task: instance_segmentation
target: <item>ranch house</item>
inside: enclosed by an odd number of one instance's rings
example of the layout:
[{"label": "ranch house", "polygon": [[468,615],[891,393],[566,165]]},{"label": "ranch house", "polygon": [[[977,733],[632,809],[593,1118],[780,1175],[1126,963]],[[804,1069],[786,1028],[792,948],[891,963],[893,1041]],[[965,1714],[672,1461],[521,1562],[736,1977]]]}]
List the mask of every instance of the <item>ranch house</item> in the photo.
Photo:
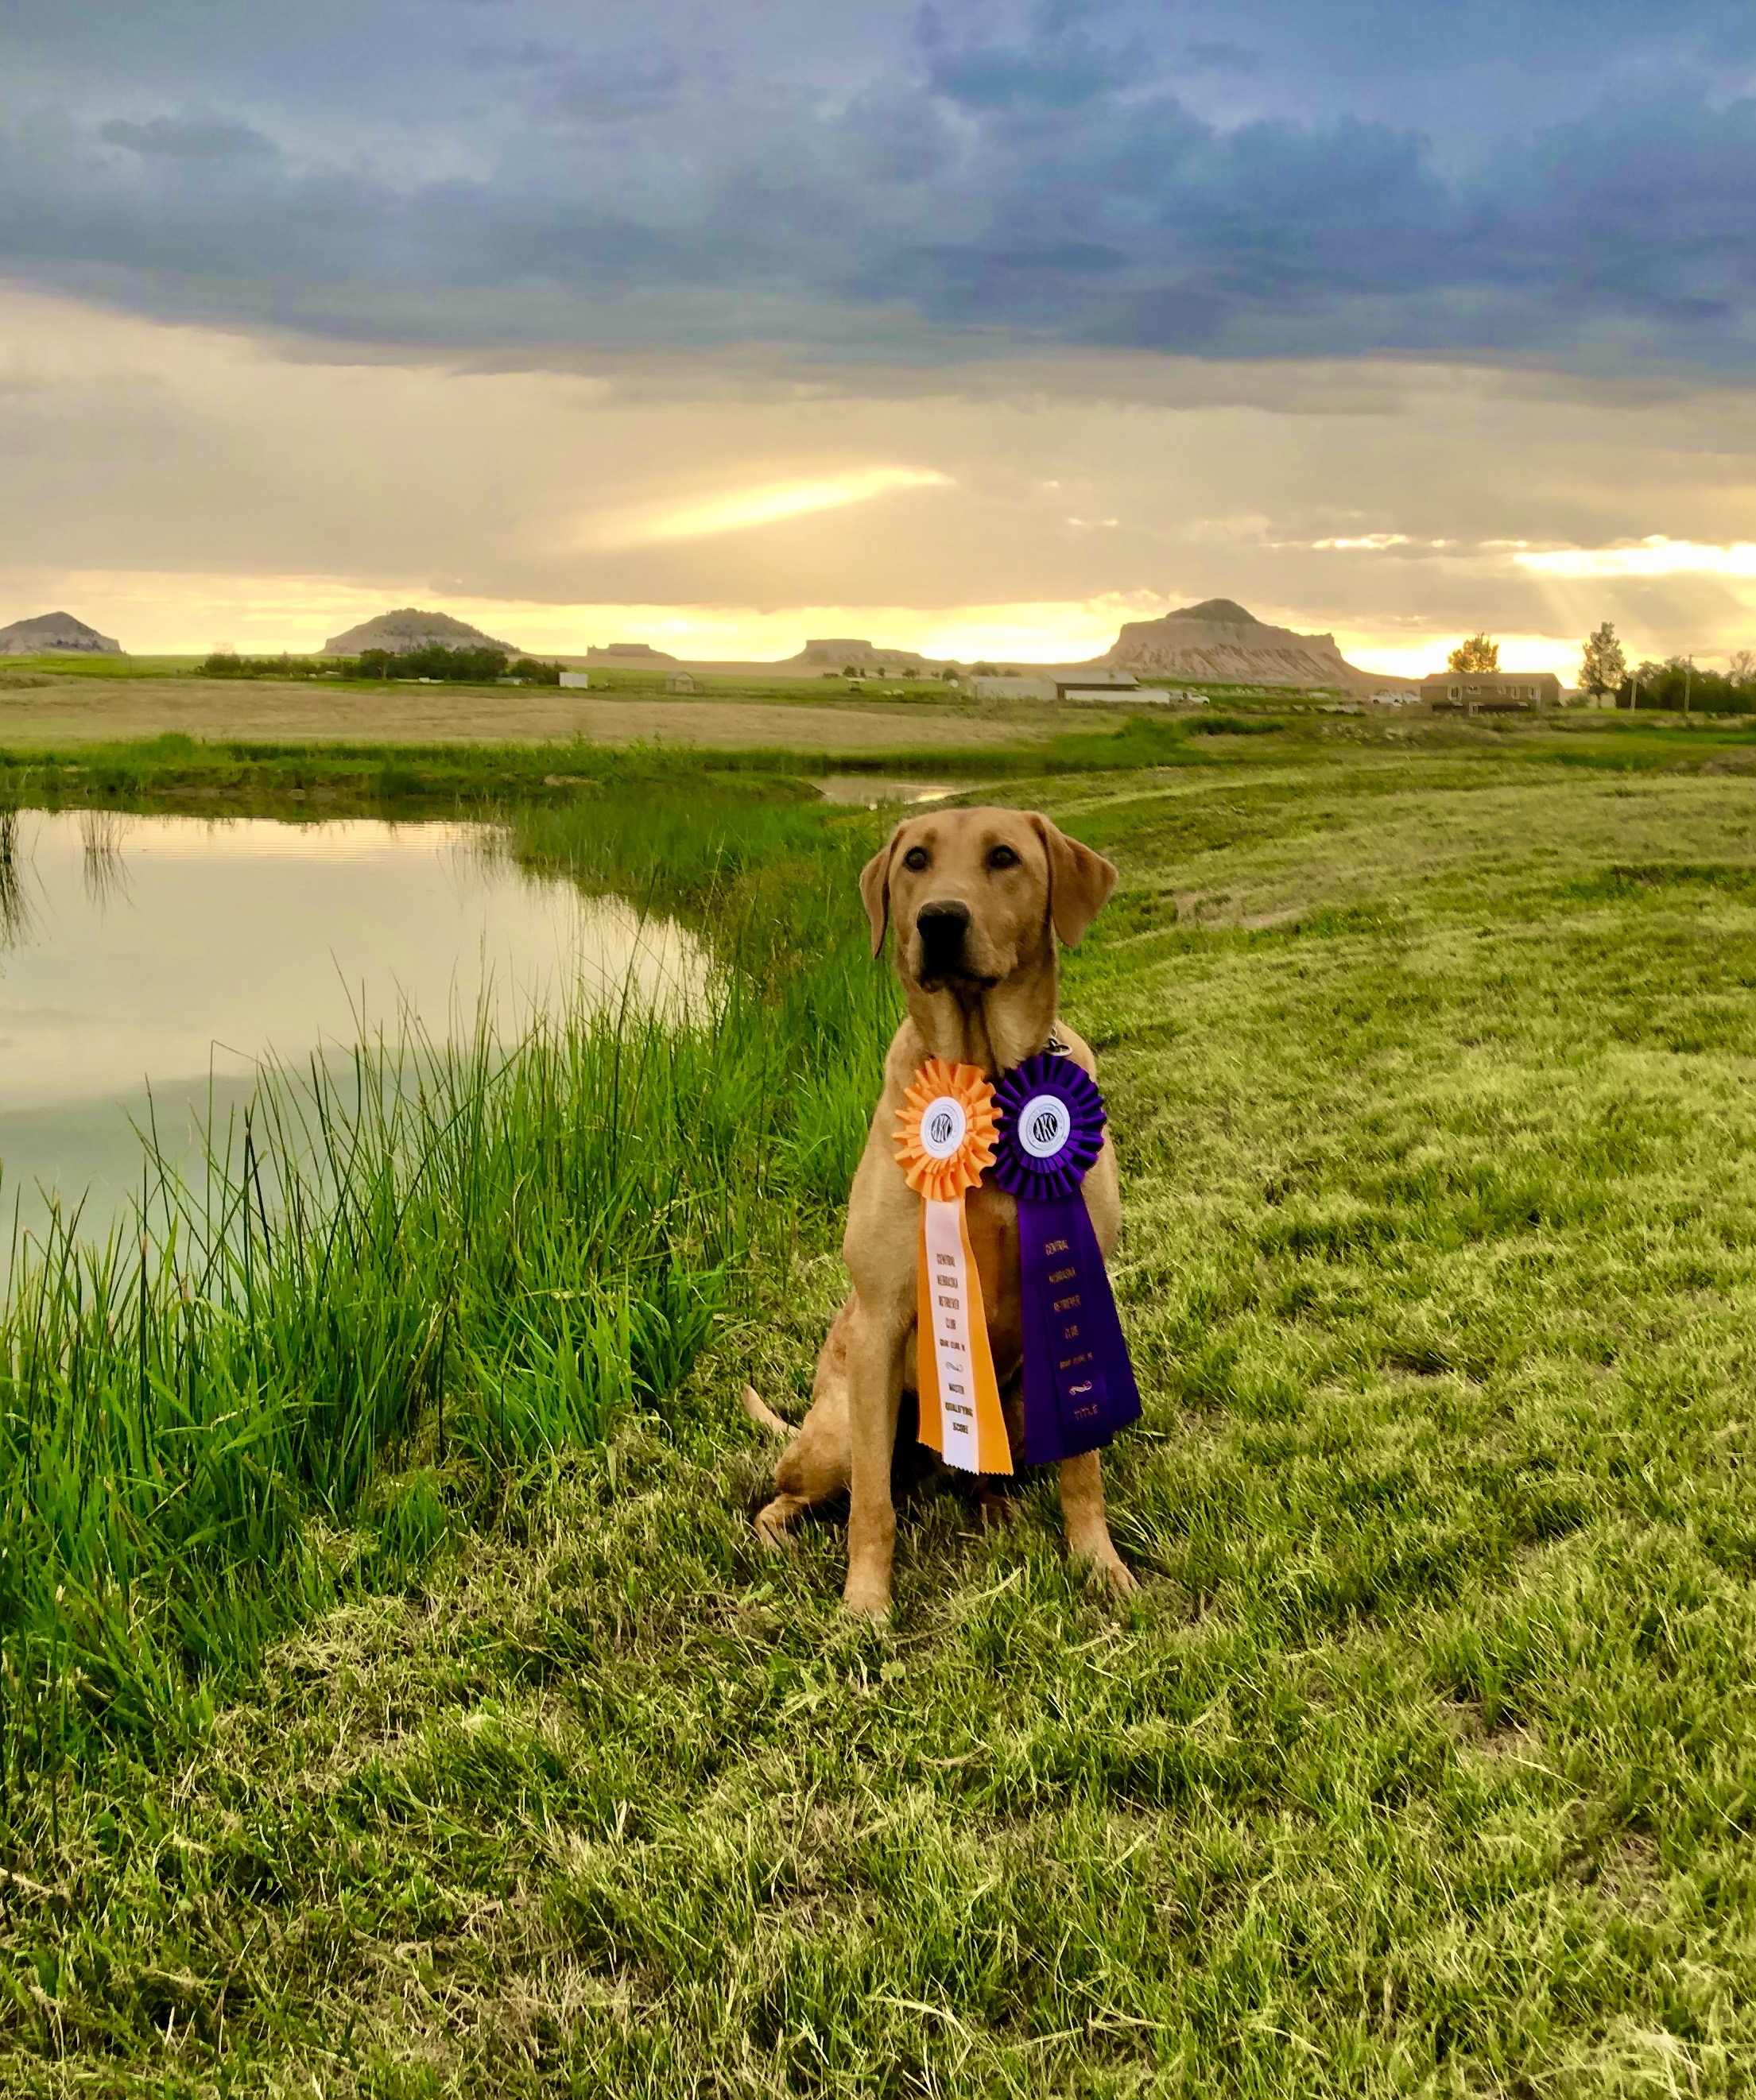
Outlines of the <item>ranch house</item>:
[{"label": "ranch house", "polygon": [[1533,711],[1559,705],[1561,696],[1560,682],[1552,673],[1476,672],[1460,673],[1447,670],[1428,676],[1421,682],[1420,697],[1436,711],[1490,714]]}]

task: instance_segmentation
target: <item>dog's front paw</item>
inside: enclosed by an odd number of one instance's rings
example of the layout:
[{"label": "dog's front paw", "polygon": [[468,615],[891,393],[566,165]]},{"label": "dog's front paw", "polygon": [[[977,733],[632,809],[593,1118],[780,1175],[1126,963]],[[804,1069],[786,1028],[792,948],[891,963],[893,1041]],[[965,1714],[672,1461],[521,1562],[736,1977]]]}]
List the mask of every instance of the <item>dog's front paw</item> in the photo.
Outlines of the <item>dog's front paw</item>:
[{"label": "dog's front paw", "polygon": [[792,1525],[804,1506],[796,1497],[778,1494],[758,1512],[752,1521],[760,1542],[770,1551],[779,1551],[792,1543]]},{"label": "dog's front paw", "polygon": [[1126,1599],[1138,1594],[1141,1585],[1112,1546],[1108,1551],[1091,1557],[1086,1563],[1088,1580],[1092,1586],[1106,1588],[1112,1595],[1118,1599]]},{"label": "dog's front paw", "polygon": [[852,1617],[879,1619],[887,1617],[890,1604],[890,1586],[888,1576],[874,1571],[850,1568],[844,1588],[843,1609]]}]

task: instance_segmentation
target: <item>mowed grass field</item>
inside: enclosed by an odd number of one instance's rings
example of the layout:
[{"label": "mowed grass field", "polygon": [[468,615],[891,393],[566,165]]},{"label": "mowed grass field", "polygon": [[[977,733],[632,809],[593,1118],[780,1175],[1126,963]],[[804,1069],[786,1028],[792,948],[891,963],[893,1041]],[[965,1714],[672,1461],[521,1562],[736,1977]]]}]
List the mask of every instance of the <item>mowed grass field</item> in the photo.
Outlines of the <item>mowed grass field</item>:
[{"label": "mowed grass field", "polygon": [[882,692],[836,696],[805,680],[757,693],[728,680],[711,695],[668,695],[658,679],[627,680],[613,690],[393,683],[378,685],[274,679],[225,680],[171,673],[132,676],[0,671],[0,749],[69,750],[82,744],[125,743],[174,734],[211,741],[277,739],[293,743],[455,743],[574,740],[615,745],[655,739],[713,749],[760,747],[854,753],[911,748],[1001,746],[1043,733],[1061,708],[968,703],[928,688],[888,699]]},{"label": "mowed grass field", "polygon": [[[1148,1405],[1109,1462],[1114,1532],[1145,1586],[1121,1609],[1088,1591],[1062,1558],[1050,1485],[1032,1485],[1010,1529],[984,1534],[957,1493],[924,1485],[903,1510],[891,1624],[845,1625],[835,1516],[770,1560],[749,1531],[773,1454],[736,1409],[744,1375],[794,1413],[842,1280],[833,1246],[847,1121],[874,1091],[868,1026],[847,1028],[845,1077],[814,1069],[779,1233],[748,1238],[743,1286],[675,1391],[612,1407],[598,1437],[481,1483],[426,1423],[398,1449],[404,1472],[311,1546],[355,1576],[252,1669],[44,1774],[8,1754],[0,2086],[19,2093],[1436,2095],[1742,2094],[1756,2067],[1756,786],[1745,775],[1555,764],[1518,750],[1268,752],[1260,762],[1021,783],[1010,791],[1116,858],[1123,886],[1068,970],[1064,1010],[1099,1048],[1127,1206],[1117,1280]],[[618,860],[551,813],[526,828],[525,850],[603,880]],[[822,867],[844,884],[875,819],[826,816]],[[683,804],[642,832],[679,863],[693,836]],[[797,812],[784,839],[794,888],[815,849]]]}]

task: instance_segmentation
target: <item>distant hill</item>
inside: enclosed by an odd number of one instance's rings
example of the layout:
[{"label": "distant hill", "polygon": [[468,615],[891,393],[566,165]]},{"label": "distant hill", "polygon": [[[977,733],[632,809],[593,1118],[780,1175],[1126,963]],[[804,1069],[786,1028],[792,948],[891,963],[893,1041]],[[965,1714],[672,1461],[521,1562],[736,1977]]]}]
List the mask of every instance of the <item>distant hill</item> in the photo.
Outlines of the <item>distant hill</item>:
[{"label": "distant hill", "polygon": [[1216,598],[1171,613],[1157,620],[1123,624],[1115,643],[1100,661],[1108,668],[1182,680],[1294,687],[1334,687],[1346,690],[1374,690],[1383,680],[1347,663],[1331,634],[1307,635],[1264,623],[1233,601]]},{"label": "distant hill", "polygon": [[395,652],[435,646],[447,647],[483,646],[501,649],[512,657],[524,654],[515,645],[493,638],[467,623],[442,613],[410,607],[386,611],[326,641],[322,653],[334,655],[356,655],[366,649],[380,648]]},{"label": "distant hill", "polygon": [[675,664],[679,660],[673,655],[657,650],[646,642],[624,642],[589,646],[586,653],[588,663],[624,665],[636,668],[644,664]]},{"label": "distant hill", "polygon": [[0,655],[28,655],[46,653],[122,654],[120,644],[63,611],[19,620],[0,629]]},{"label": "distant hill", "polygon": [[905,667],[920,667],[924,660],[916,652],[904,649],[878,647],[864,638],[816,638],[808,640],[801,653],[785,662],[801,668],[839,669],[849,664],[863,673],[887,665],[899,670]]}]

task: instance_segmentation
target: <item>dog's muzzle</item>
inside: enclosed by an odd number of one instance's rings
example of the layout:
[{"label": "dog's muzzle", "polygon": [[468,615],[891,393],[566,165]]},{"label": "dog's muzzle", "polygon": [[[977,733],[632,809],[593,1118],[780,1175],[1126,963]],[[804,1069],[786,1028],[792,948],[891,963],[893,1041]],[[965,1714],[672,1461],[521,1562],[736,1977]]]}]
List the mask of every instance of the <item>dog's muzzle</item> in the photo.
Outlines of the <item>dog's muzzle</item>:
[{"label": "dog's muzzle", "polygon": [[941,979],[964,973],[965,942],[971,923],[971,913],[966,905],[953,901],[926,903],[917,911],[916,922],[921,947],[920,973],[924,980]]}]

